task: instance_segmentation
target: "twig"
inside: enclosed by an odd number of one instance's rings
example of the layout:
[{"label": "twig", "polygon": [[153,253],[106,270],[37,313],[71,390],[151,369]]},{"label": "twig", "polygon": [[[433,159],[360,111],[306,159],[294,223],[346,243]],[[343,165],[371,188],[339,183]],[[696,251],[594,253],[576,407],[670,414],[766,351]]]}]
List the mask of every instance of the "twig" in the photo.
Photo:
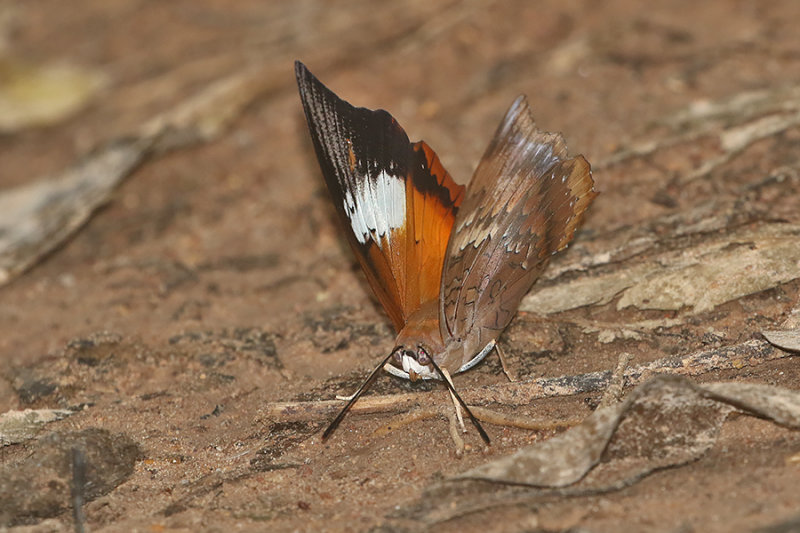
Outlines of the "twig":
[{"label": "twig", "polygon": [[72,448],[72,477],[71,490],[74,526],[75,533],[84,533],[85,529],[85,519],[83,511],[84,497],[84,493],[86,482],[86,456],[84,450],[78,447]]},{"label": "twig", "polygon": [[613,405],[619,402],[622,396],[625,380],[625,371],[628,365],[633,358],[632,354],[626,353],[622,353],[619,357],[617,365],[613,373],[609,384],[605,391],[597,409]]},{"label": "twig", "polygon": [[403,428],[416,422],[445,415],[444,411],[440,409],[416,409],[407,413],[401,414],[394,418],[387,424],[379,428],[373,432],[373,436],[378,437],[384,436],[393,431]]},{"label": "twig", "polygon": [[[683,356],[665,358],[628,368],[624,373],[625,386],[629,387],[643,382],[655,374],[697,375],[712,371],[741,368],[758,365],[768,361],[794,355],[774,348],[764,340],[751,340],[735,345],[697,352]],[[611,384],[612,371],[599,371],[579,375],[545,378],[469,388],[458,391],[470,406],[496,404],[511,406],[527,405],[536,399],[565,396],[604,390]],[[364,397],[352,407],[354,413],[385,413],[406,411],[411,407],[424,403],[428,405],[439,400],[426,392]],[[265,407],[265,416],[284,420],[316,420],[341,408],[341,402],[334,400],[300,402],[280,402],[269,404]]]},{"label": "twig", "polygon": [[480,421],[489,423],[494,425],[516,427],[522,429],[536,431],[547,431],[561,429],[571,427],[582,422],[583,418],[560,420],[533,420],[529,416],[508,414],[499,412],[476,406],[472,406],[471,409],[473,413]]}]

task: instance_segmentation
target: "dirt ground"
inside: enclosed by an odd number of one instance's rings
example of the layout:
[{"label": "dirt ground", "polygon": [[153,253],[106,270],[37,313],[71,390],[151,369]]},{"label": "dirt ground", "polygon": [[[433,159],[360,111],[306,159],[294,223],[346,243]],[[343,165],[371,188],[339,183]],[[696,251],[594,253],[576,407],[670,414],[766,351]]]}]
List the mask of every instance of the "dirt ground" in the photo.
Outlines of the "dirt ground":
[{"label": "dirt ground", "polygon": [[[90,473],[109,468],[107,486],[85,494],[85,525],[90,531],[480,531],[799,531],[800,527],[800,433],[751,417],[731,417],[710,452],[691,465],[657,471],[631,486],[599,494],[517,500],[437,522],[414,512],[430,485],[561,431],[530,431],[486,424],[493,445],[485,451],[476,432],[466,433],[467,452],[457,458],[445,418],[422,420],[388,433],[373,433],[389,422],[391,413],[353,413],[325,444],[319,439],[332,411],[313,417],[280,417],[269,408],[275,402],[330,400],[351,391],[393,346],[393,328],[373,297],[343,238],[315,159],[295,86],[292,61],[300,59],[333,90],[356,105],[390,110],[413,139],[425,138],[457,181],[467,181],[504,111],[517,94],[527,93],[540,128],[563,132],[572,153],[582,153],[593,164],[598,196],[576,240],[533,291],[560,287],[646,261],[668,246],[681,250],[713,235],[800,223],[800,127],[791,119],[742,145],[722,132],[787,116],[781,99],[800,78],[800,4],[793,2],[476,1],[324,2],[91,0],[78,3],[45,0],[4,2],[5,51],[31,62],[62,61],[101,70],[108,82],[82,111],[56,124],[0,135],[0,190],[62,171],[96,148],[137,131],[146,121],[179,105],[216,81],[248,69],[261,68],[260,88],[219,135],[153,155],[129,176],[77,234],[0,290],[0,412],[30,408],[72,409],[78,412],[43,429],[38,439],[2,448],[0,461],[16,481],[3,489],[17,498],[0,502],[2,525],[33,531],[72,530],[68,477],[34,459],[60,442],[87,441]],[[621,295],[541,314],[524,307],[500,341],[522,380],[613,369],[622,351],[639,363],[747,341],[785,322],[800,301],[800,262],[782,278],[709,304],[620,305]],[[798,360],[789,357],[754,366],[702,373],[698,381],[731,380],[799,388]],[[548,421],[581,418],[591,413],[603,391],[537,400],[527,406],[487,406]],[[423,392],[430,402],[447,402],[444,388],[382,376],[371,395]],[[494,355],[455,381],[460,389],[507,383]],[[703,206],[725,206],[725,221],[714,228],[676,235]],[[703,123],[677,122],[681,112],[734,101],[731,114]],[[756,111],[735,103],[767,91],[773,104]],[[615,238],[628,247],[625,258],[606,248]],[[629,248],[642,240],[657,239],[655,248]],[[580,261],[612,253],[602,266]],[[661,320],[657,328],[625,326]],[[729,249],[749,245],[732,238]]]}]

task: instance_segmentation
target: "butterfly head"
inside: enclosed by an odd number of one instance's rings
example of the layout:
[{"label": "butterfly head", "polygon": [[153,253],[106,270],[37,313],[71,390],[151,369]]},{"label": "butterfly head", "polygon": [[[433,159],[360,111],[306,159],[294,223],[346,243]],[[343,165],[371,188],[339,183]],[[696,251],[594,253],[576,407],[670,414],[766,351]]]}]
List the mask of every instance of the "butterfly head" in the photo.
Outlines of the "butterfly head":
[{"label": "butterfly head", "polygon": [[429,349],[419,343],[415,348],[407,346],[399,346],[394,349],[392,358],[390,364],[406,373],[411,381],[415,381],[418,379],[441,379],[434,368],[432,362],[432,355]]}]

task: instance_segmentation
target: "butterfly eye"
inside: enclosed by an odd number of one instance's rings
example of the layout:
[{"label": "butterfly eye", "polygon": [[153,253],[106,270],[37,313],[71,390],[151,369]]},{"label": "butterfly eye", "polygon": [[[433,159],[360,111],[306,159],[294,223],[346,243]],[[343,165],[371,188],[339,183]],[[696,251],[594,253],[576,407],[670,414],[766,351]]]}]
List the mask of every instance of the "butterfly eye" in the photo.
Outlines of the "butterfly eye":
[{"label": "butterfly eye", "polygon": [[394,351],[392,355],[393,360],[399,364],[403,362],[402,361],[403,355],[405,351],[402,347],[397,347]]},{"label": "butterfly eye", "polygon": [[416,359],[417,359],[418,363],[422,365],[429,365],[431,362],[430,356],[427,352],[423,347],[419,347]]}]

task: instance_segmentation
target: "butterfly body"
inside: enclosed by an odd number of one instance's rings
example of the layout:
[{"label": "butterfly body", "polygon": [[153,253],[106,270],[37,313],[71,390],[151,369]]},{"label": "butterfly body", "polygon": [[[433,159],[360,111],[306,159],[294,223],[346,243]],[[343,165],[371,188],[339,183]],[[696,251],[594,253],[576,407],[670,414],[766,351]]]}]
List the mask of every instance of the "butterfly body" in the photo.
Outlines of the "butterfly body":
[{"label": "butterfly body", "polygon": [[488,354],[517,311],[518,306],[551,257],[568,244],[595,194],[589,165],[582,156],[569,158],[562,136],[537,130],[524,96],[517,99],[507,112],[467,188],[455,183],[426,142],[411,143],[402,128],[386,111],[353,107],[324,86],[302,63],[296,62],[296,75],[306,117],[322,172],[345,227],[350,242],[370,284],[398,332],[396,343],[384,369],[403,378],[442,379],[441,369],[453,374],[470,369]]},{"label": "butterfly body", "polygon": [[470,369],[486,356],[494,345],[494,339],[487,343],[480,344],[481,340],[474,335],[466,338],[443,338],[440,329],[438,300],[431,300],[423,305],[409,317],[407,322],[397,336],[391,364],[384,367],[392,375],[413,380],[420,379],[440,379],[439,375],[431,368],[429,360],[433,359],[439,367],[455,374]]}]

